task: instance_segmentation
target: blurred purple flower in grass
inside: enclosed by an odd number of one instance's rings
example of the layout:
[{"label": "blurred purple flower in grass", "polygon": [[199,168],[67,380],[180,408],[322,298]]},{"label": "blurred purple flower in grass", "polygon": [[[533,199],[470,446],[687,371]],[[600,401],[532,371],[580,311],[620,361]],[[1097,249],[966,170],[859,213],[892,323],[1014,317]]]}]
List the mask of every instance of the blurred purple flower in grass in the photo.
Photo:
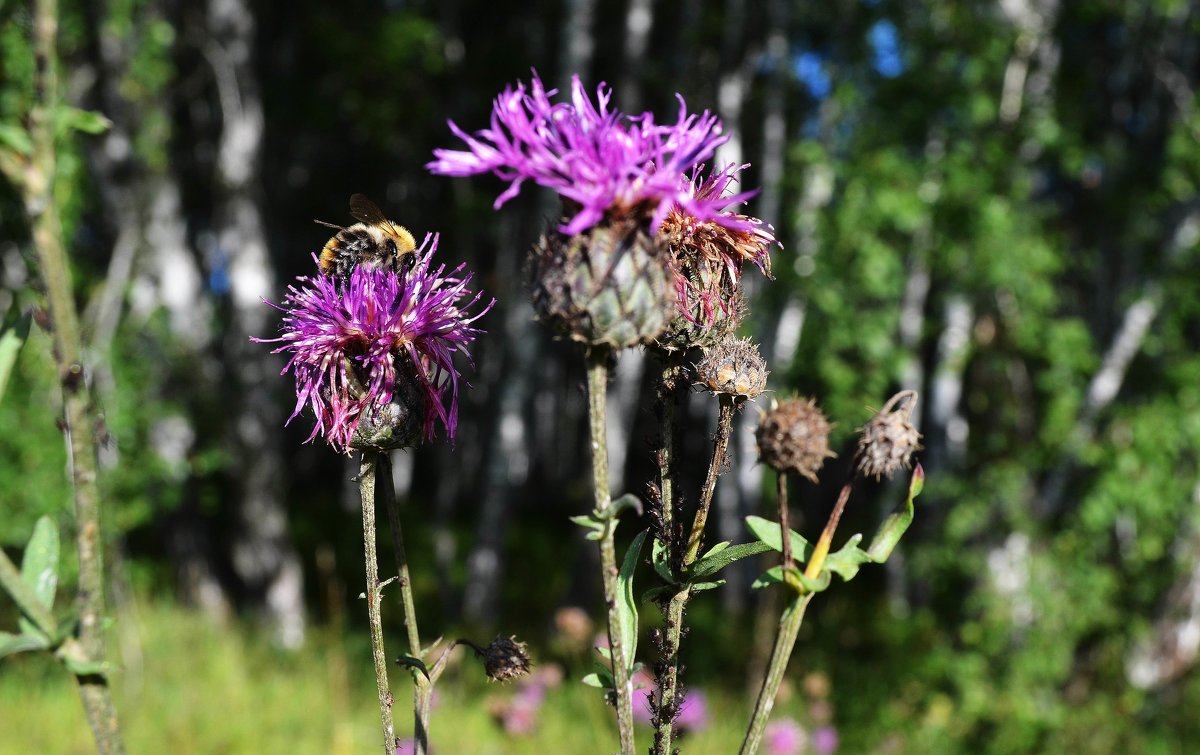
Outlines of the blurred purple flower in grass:
[{"label": "blurred purple flower in grass", "polygon": [[764,742],[765,752],[769,755],[800,755],[806,750],[807,742],[807,734],[804,728],[796,720],[789,718],[783,718],[769,723],[765,730]]},{"label": "blurred purple flower in grass", "polygon": [[[706,696],[703,691],[696,689],[686,691],[674,725],[675,731],[700,731],[709,725],[709,711]],[[652,696],[657,693],[657,685],[650,673],[642,669],[634,678],[633,713],[636,722],[647,725],[652,725],[653,710],[651,703]]]},{"label": "blurred purple flower in grass", "polygon": [[416,254],[413,268],[404,273],[356,268],[346,282],[332,276],[299,277],[280,305],[270,304],[284,312],[280,337],[252,341],[281,344],[273,352],[291,354],[284,371],[295,375],[297,403],[288,423],[308,405],[317,419],[309,441],[321,434],[339,451],[348,451],[362,412],[391,401],[398,380],[417,379],[424,397],[423,436],[431,439],[438,421],[453,439],[457,424],[458,372],[451,357],[462,351],[483,332],[471,325],[494,305],[494,299],[471,314],[469,310],[480,302],[482,295],[467,290],[472,276],[462,264],[447,274],[444,264],[433,269],[431,262],[439,238],[429,235]]},{"label": "blurred purple flower in grass", "polygon": [[836,728],[829,726],[822,726],[813,733],[813,745],[814,751],[820,755],[831,755],[836,752],[839,746],[839,737]]},{"label": "blurred purple flower in grass", "polygon": [[749,198],[753,194],[741,194],[730,197],[708,196],[697,192],[685,174],[711,157],[725,140],[719,119],[708,112],[689,115],[681,96],[675,124],[658,125],[649,113],[631,117],[609,107],[612,91],[603,84],[598,85],[594,104],[577,76],[572,77],[571,102],[551,102],[557,90],[546,90],[535,71],[527,91],[523,83],[508,87],[494,100],[490,127],[470,135],[451,121],[448,127],[467,144],[468,150],[437,149],[427,168],[436,174],[462,177],[491,172],[510,184],[495,202],[496,209],[515,196],[527,179],[554,190],[566,201],[568,214],[575,213],[560,229],[566,235],[579,234],[604,220],[607,215],[651,211],[650,232],[656,233],[669,212],[677,206],[701,222],[710,221],[744,227],[738,216],[723,216],[721,210]]}]

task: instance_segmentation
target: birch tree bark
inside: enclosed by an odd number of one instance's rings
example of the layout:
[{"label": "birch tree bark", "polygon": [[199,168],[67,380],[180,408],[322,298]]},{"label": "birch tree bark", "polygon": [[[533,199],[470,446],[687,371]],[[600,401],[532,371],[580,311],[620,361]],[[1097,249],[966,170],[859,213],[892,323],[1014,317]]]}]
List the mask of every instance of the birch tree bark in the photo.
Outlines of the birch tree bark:
[{"label": "birch tree bark", "polygon": [[232,552],[234,569],[253,594],[262,601],[278,643],[293,648],[303,644],[305,629],[301,565],[288,537],[286,508],[282,497],[283,475],[280,430],[283,418],[274,394],[278,369],[267,351],[249,341],[250,336],[269,333],[273,325],[270,310],[261,300],[274,294],[274,271],[268,255],[257,178],[264,123],[261,98],[251,58],[254,47],[254,19],[248,4],[242,0],[210,0],[207,6],[208,37],[203,52],[212,69],[221,109],[221,131],[217,146],[217,178],[213,235],[215,259],[226,264],[231,302],[231,327],[223,342],[239,407],[232,422],[240,488],[239,525]]}]

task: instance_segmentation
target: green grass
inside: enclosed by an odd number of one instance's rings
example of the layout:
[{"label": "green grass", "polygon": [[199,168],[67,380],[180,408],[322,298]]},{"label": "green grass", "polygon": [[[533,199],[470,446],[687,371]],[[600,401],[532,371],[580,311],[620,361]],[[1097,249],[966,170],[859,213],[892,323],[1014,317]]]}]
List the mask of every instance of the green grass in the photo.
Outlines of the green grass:
[{"label": "green grass", "polygon": [[[342,755],[378,751],[381,737],[366,636],[316,631],[302,652],[279,652],[253,627],[234,622],[221,623],[169,604],[144,603],[113,632],[110,647],[126,649],[112,683],[129,752],[177,755],[225,753]],[[603,753],[617,749],[614,718],[597,691],[569,678],[547,693],[535,733],[527,736],[508,736],[487,712],[498,700],[515,694],[517,687],[486,683],[473,659],[462,656],[441,681],[431,727],[435,754]],[[47,656],[25,654],[0,661],[0,755],[93,753],[90,735],[72,679]],[[685,740],[685,751],[691,754],[736,752],[746,715],[745,702],[707,690],[713,724]],[[408,680],[397,668],[391,683],[396,696],[397,731],[403,736],[411,732]],[[652,735],[647,727],[638,728],[638,751],[649,748]]]}]

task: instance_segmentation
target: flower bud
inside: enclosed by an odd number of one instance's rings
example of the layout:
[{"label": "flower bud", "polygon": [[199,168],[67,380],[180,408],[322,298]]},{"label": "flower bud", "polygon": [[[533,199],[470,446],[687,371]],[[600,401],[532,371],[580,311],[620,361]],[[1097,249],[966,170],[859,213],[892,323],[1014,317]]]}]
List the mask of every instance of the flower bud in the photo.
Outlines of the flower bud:
[{"label": "flower bud", "polygon": [[545,234],[535,246],[529,269],[533,302],[536,311],[571,339],[589,346],[606,345],[618,349],[651,343],[666,327],[673,315],[674,301],[665,247],[647,232],[639,219],[631,218],[614,223],[594,226],[576,235],[566,236],[554,231]]},{"label": "flower bud", "polygon": [[724,394],[750,399],[756,398],[765,390],[768,374],[765,361],[759,353],[756,345],[749,339],[739,339],[728,337],[708,350],[696,367],[696,373],[700,383],[715,395]]},{"label": "flower bud", "polygon": [[812,399],[792,398],[782,402],[764,414],[756,431],[756,435],[761,461],[781,473],[794,472],[816,483],[817,474],[825,459],[837,456],[828,447],[828,437],[832,427]]},{"label": "flower bud", "polygon": [[861,429],[855,463],[856,472],[864,476],[890,477],[902,467],[911,468],[911,456],[920,446],[921,435],[910,422],[911,415],[917,404],[918,395],[915,391],[907,390],[895,394],[875,416]]}]

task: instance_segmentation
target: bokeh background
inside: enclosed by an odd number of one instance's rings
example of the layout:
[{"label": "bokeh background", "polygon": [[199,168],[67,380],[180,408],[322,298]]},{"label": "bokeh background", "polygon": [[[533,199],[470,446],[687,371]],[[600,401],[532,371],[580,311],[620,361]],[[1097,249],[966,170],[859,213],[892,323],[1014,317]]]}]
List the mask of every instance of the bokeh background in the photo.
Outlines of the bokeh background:
[{"label": "bokeh background", "polygon": [[[378,741],[366,636],[355,462],[307,438],[308,416],[283,427],[293,403],[282,360],[248,338],[274,334],[279,316],[260,299],[278,300],[331,233],[312,219],[349,225],[348,196],[362,191],[418,236],[440,231],[442,259],[467,261],[498,306],[484,319],[456,445],[435,442],[395,458],[425,635],[519,633],[563,683],[547,681],[525,725],[509,720],[525,689],[485,687],[467,663],[446,678],[432,730],[440,752],[600,752],[616,744],[600,698],[577,682],[587,666],[587,616],[602,618],[593,551],[567,519],[590,506],[581,359],[532,318],[522,282],[522,258],[555,209],[536,186],[494,213],[500,180],[435,178],[424,169],[435,147],[458,147],[445,122],[483,128],[495,93],[536,70],[550,85],[609,83],[622,110],[674,118],[678,92],[692,109],[718,112],[730,137],[717,161],[747,163],[743,188],[762,187],[748,211],[775,225],[774,281],[747,271],[751,334],[770,363],[772,391],[815,396],[832,419],[841,458],[826,465],[821,485],[798,484],[799,529],[815,536],[829,510],[858,426],[898,388],[919,389],[927,482],[914,526],[892,561],[818,597],[809,613],[777,712],[809,730],[811,751],[867,752],[1184,752],[1200,738],[1200,457],[1200,109],[1200,8],[1191,0],[666,1],[659,0],[468,1],[66,0],[61,10],[62,79],[68,100],[112,120],[108,132],[69,140],[60,154],[60,196],[95,389],[108,431],[102,453],[115,689],[132,750],[143,752],[365,752]],[[73,528],[49,339],[35,328],[0,407],[0,544],[16,557],[40,514]],[[733,751],[779,605],[749,589],[753,565],[693,603],[685,646],[686,682],[710,713],[683,744],[686,753]],[[89,737],[70,679],[45,658],[15,657],[0,662],[0,752],[87,752]],[[651,476],[653,358],[631,352],[620,357],[610,399],[615,490],[641,493]],[[742,517],[770,510],[771,477],[755,463],[753,406],[743,411],[711,538],[746,540]],[[27,3],[0,0],[0,126],[19,129],[30,100],[33,64]],[[40,306],[28,229],[12,187],[0,188],[0,310]],[[694,502],[716,407],[697,393],[689,405],[684,442]],[[870,531],[903,491],[885,484],[859,489],[841,531]],[[390,636],[401,636],[399,608],[384,606]],[[9,629],[16,611],[2,604],[0,626]]]}]

